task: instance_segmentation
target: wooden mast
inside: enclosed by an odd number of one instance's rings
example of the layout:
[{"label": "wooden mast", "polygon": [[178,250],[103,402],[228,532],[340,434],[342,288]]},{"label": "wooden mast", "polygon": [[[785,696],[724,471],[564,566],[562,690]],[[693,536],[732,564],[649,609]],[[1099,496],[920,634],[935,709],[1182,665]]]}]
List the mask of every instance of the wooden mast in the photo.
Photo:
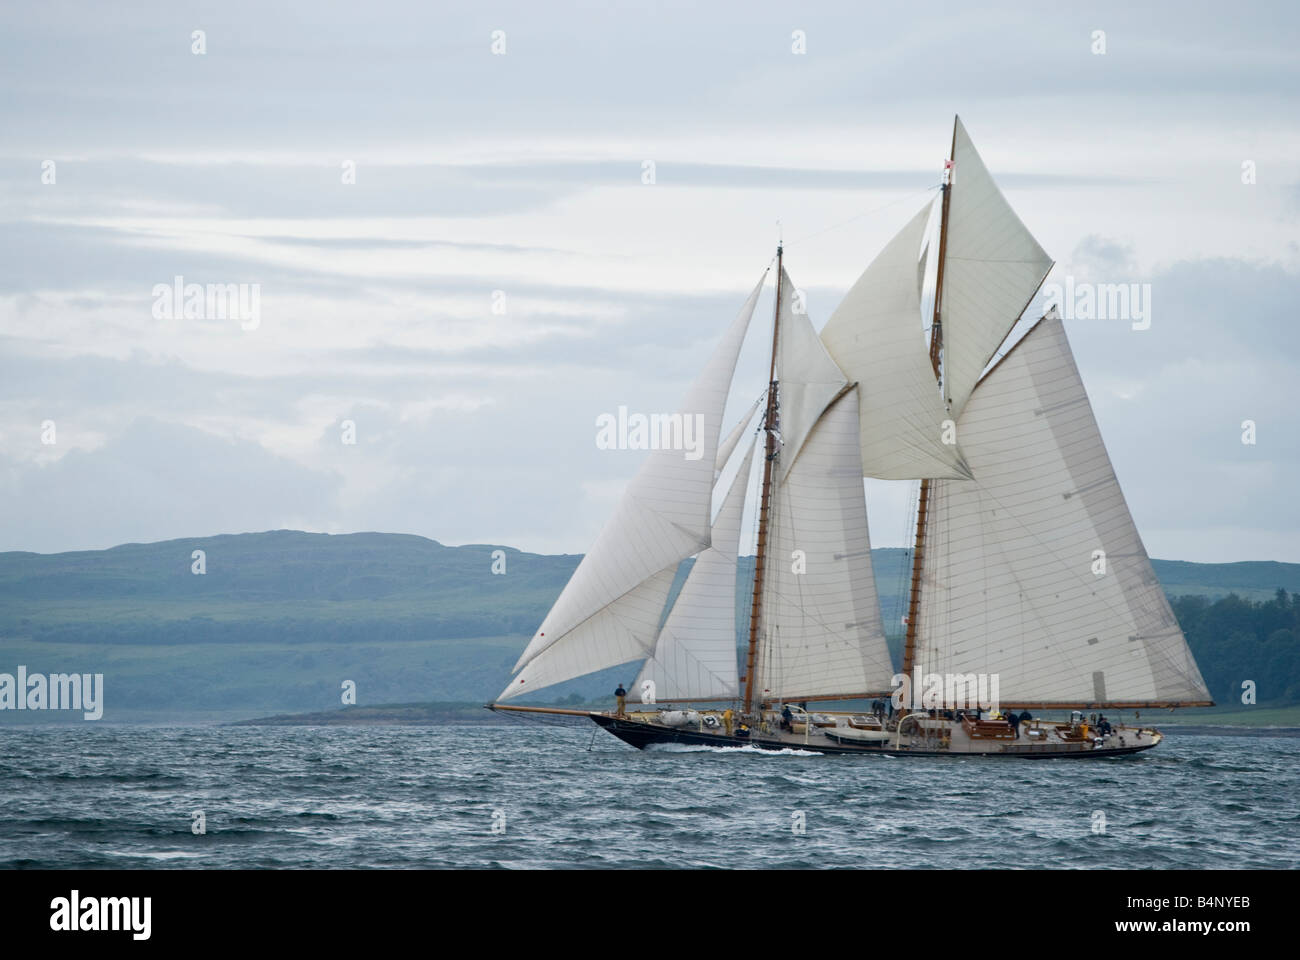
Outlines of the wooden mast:
[{"label": "wooden mast", "polygon": [[757,541],[756,548],[754,586],[752,600],[746,668],[743,714],[752,714],[756,653],[760,620],[769,512],[770,508],[772,467],[776,454],[776,438],[778,406],[776,372],[781,301],[783,245],[779,243],[777,253],[777,275],[769,385],[764,423],[766,438]]},{"label": "wooden mast", "polygon": [[[909,598],[902,672],[910,677],[913,671],[918,620],[924,544],[930,488],[930,479],[922,478],[918,500],[917,523],[913,555],[911,584]],[[946,247],[946,242],[955,148],[956,121],[955,119],[950,155],[943,181],[937,269],[930,344],[930,358],[937,380],[940,374],[940,359],[942,348],[941,308]],[[945,395],[947,384],[943,383]]]}]

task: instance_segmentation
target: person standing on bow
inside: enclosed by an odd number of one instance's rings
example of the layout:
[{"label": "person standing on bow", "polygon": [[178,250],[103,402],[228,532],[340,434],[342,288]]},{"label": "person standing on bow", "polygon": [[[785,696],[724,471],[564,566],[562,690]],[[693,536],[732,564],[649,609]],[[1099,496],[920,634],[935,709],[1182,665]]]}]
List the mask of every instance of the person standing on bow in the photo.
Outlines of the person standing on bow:
[{"label": "person standing on bow", "polygon": [[615,692],[616,702],[616,716],[621,717],[625,716],[626,691],[620,682]]}]

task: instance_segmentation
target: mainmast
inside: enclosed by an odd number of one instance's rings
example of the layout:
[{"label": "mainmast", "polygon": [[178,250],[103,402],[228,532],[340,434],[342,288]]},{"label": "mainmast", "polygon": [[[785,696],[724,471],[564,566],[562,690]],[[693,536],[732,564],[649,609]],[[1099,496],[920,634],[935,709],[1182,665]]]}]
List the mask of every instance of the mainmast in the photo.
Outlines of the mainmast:
[{"label": "mainmast", "polygon": [[779,243],[777,253],[776,291],[768,394],[764,422],[766,437],[758,531],[756,548],[754,586],[752,599],[745,681],[743,713],[752,713],[756,653],[760,620],[772,483],[772,471],[776,453],[776,434],[778,427],[778,388],[776,372],[781,301],[783,244]]},{"label": "mainmast", "polygon": [[[918,622],[922,563],[930,487],[930,479],[922,478],[918,499],[917,524],[915,539],[902,671],[909,678],[913,670]],[[940,360],[942,349],[941,309],[946,248],[948,219],[955,155],[956,121],[954,121],[953,139],[941,189],[942,197],[936,277],[929,355],[936,378],[940,379]]]}]

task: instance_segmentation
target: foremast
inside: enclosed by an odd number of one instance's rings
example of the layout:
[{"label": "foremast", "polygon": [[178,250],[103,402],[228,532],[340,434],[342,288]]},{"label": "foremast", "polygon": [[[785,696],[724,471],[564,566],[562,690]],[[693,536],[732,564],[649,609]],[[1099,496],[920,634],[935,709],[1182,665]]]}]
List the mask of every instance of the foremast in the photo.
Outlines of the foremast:
[{"label": "foremast", "polygon": [[[914,664],[919,611],[922,566],[931,480],[922,478],[918,497],[917,522],[913,553],[902,671],[904,675],[911,677]],[[941,311],[948,221],[956,146],[956,121],[954,127],[949,159],[944,172],[939,230],[938,253],[929,354],[936,381],[941,377],[942,333]]]},{"label": "foremast", "polygon": [[752,714],[756,655],[761,619],[767,539],[773,480],[773,465],[777,455],[778,403],[777,363],[779,340],[782,276],[783,244],[778,243],[777,255],[776,288],[768,394],[764,417],[765,449],[756,547],[754,584],[751,604],[744,691],[743,714]]}]

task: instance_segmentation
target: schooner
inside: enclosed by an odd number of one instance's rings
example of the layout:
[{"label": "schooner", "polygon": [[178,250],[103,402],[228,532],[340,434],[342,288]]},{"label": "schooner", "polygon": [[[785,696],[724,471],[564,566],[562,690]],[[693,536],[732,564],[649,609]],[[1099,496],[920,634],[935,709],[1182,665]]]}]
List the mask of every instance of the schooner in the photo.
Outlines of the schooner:
[{"label": "schooner", "polygon": [[[998,356],[1054,264],[999,191],[958,117],[941,188],[870,263],[818,334],[797,295],[778,245],[768,385],[749,412],[723,437],[723,415],[739,353],[768,272],[750,294],[685,399],[680,411],[703,425],[703,455],[691,460],[679,450],[653,449],[521,657],[492,709],[580,714],[634,746],[674,743],[899,755],[971,754],[1036,757],[1095,757],[1139,752],[1162,741],[1156,729],[1110,724],[1105,710],[1212,705],[1207,689],[1158,581],[1117,482],[1059,316],[1052,308]],[[901,674],[890,661],[873,574],[863,478],[920,481]],[[639,663],[640,710],[569,711],[504,702],[598,670]],[[755,569],[744,612],[737,612],[738,553],[746,498],[757,497]],[[809,702],[875,699],[872,711],[808,713]],[[1068,722],[1033,719],[1030,711],[1075,710]],[[675,598],[672,587],[684,561],[691,566]],[[736,638],[746,637],[742,672]]]}]

